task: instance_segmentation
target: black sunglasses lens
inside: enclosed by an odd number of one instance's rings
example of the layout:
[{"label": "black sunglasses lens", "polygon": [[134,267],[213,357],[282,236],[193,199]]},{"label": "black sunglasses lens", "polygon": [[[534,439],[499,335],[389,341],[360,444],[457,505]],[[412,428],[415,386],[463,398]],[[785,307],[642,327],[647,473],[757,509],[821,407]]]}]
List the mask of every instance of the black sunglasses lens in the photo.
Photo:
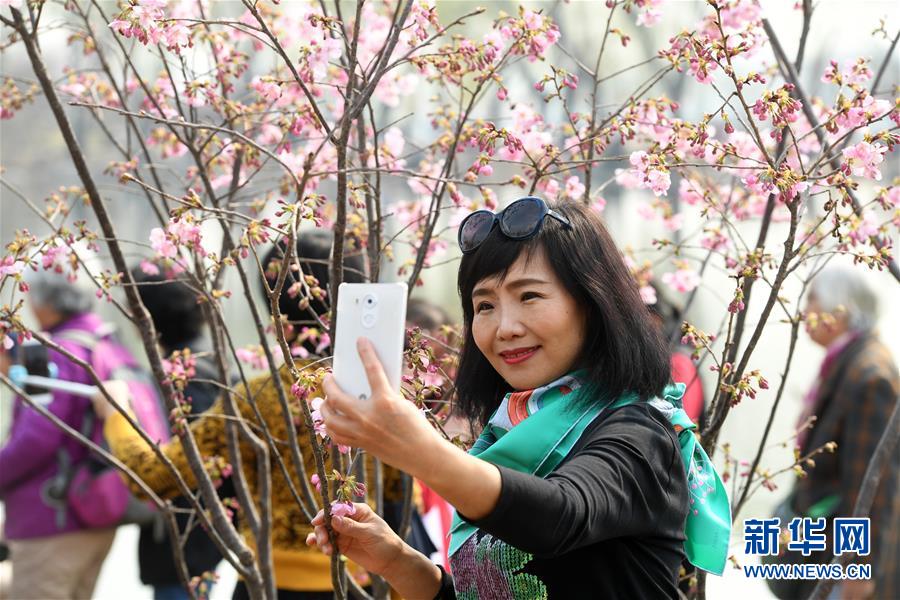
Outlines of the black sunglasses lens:
[{"label": "black sunglasses lens", "polygon": [[486,211],[484,212],[476,212],[467,217],[465,221],[462,225],[461,234],[459,239],[461,250],[467,252],[475,249],[487,238],[491,231],[493,224],[494,215]]},{"label": "black sunglasses lens", "polygon": [[516,201],[506,208],[501,219],[501,225],[503,233],[513,239],[520,239],[532,235],[544,216],[545,208],[544,204],[537,198],[524,198]]}]

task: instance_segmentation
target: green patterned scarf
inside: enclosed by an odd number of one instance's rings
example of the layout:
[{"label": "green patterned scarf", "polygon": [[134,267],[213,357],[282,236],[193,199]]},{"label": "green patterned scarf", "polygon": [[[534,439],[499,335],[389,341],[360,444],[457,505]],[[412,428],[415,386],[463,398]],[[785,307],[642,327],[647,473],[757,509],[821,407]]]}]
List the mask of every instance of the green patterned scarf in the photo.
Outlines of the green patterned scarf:
[{"label": "green patterned scarf", "polygon": [[[592,403],[586,407],[579,399],[583,391],[579,377],[584,372],[574,372],[540,388],[507,394],[468,453],[490,463],[544,478],[555,470],[576,444],[590,424],[605,410],[639,402],[637,395],[628,394],[614,401]],[[677,433],[686,470],[691,504],[686,523],[684,548],[689,561],[699,568],[717,574],[722,574],[727,559],[731,525],[730,503],[720,477],[693,432],[696,428],[682,408],[681,401],[686,385],[679,383],[666,387],[662,398],[653,399],[649,403],[666,416]],[[453,555],[477,531],[476,527],[454,514],[450,535],[449,555]]]}]

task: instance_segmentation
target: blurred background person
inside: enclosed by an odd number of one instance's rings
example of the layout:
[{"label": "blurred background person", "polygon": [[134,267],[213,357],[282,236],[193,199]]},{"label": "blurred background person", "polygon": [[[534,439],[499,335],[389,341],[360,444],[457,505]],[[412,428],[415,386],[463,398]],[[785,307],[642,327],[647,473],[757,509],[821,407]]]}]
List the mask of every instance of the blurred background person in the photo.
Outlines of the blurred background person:
[{"label": "blurred background person", "polygon": [[[268,467],[271,472],[272,539],[274,575],[279,600],[331,600],[333,596],[329,558],[305,545],[305,536],[313,530],[307,517],[295,500],[281,469],[270,454]],[[328,316],[328,306],[322,299],[314,298],[307,302],[297,289],[308,276],[317,280],[306,284],[311,288],[328,289],[329,267],[333,236],[328,230],[310,230],[298,234],[293,264],[300,264],[300,273],[292,267],[278,301],[280,311],[286,320],[285,333],[293,354],[303,357],[294,362],[300,368],[309,365],[327,342],[327,336],[315,333],[318,317]],[[132,469],[158,494],[164,497],[176,497],[179,493],[175,479],[150,448],[121,415],[102,396],[95,397],[95,409],[106,419],[105,434],[112,452]],[[274,380],[269,373],[248,382],[249,389],[240,388],[235,401],[241,417],[251,424],[258,423],[246,395],[251,396],[274,440],[288,440],[289,436]],[[205,414],[197,416],[190,426],[202,457],[229,457],[222,400],[217,400]],[[257,465],[253,448],[241,437],[242,467],[253,501],[259,503]],[[194,481],[179,439],[174,439],[160,447],[189,483]],[[284,254],[285,242],[276,243],[262,260],[268,285],[274,285]],[[304,424],[298,424],[296,437],[307,477],[316,472],[315,460]],[[398,501],[403,497],[400,476],[396,470],[384,467],[384,498],[386,502]],[[359,254],[353,255],[349,250],[345,255],[345,282],[360,282],[364,280],[363,259]],[[288,444],[279,444],[277,448],[295,489],[300,490],[303,484],[294,468]],[[294,382],[287,366],[282,366],[278,371],[286,391]],[[239,581],[232,596],[237,600],[250,598],[245,584]],[[241,532],[252,547],[256,540],[247,522],[240,521]],[[366,459],[367,482],[375,477],[371,459]],[[326,473],[332,470],[330,457],[326,462]],[[322,394],[313,389],[309,398]]]},{"label": "blurred background person", "polygon": [[[806,329],[811,339],[826,350],[816,381],[805,397],[799,424],[811,416],[817,417],[812,427],[797,438],[802,456],[830,442],[837,442],[836,452],[817,454],[814,468],[807,469],[807,475],[796,480],[793,508],[798,516],[828,517],[829,549],[811,562],[828,563],[832,558],[832,517],[851,517],[864,474],[900,394],[900,380],[895,362],[874,329],[877,318],[877,298],[862,269],[831,265],[811,281],[806,306]],[[854,558],[854,562],[872,562],[873,576],[871,580],[843,581],[836,585],[832,597],[846,600],[866,598],[900,598],[898,579],[898,528],[900,516],[896,506],[898,461],[896,450],[882,476],[871,511],[871,554]],[[809,592],[816,582],[810,581],[805,592]]]},{"label": "blurred background person", "polygon": [[[420,481],[416,480],[416,505],[421,517],[415,514],[410,539],[406,540],[410,545],[444,567],[449,569],[448,546],[447,542],[452,520],[452,507],[434,491]],[[428,343],[434,354],[435,362],[441,366],[443,357],[450,351],[439,342],[446,338],[444,330],[453,324],[446,311],[435,303],[420,298],[411,298],[407,305],[407,328],[418,327],[424,335],[429,337]],[[468,421],[463,417],[453,414],[451,406],[445,406],[451,401],[452,393],[448,394],[451,382],[443,378],[439,373],[435,373],[432,379],[426,379],[425,384],[439,386],[443,393],[441,401],[433,403],[432,409],[435,413],[448,415],[443,425],[444,430],[451,438],[461,435],[470,440]],[[419,517],[429,543],[417,537],[422,535],[415,530]]]},{"label": "blurred background person", "polygon": [[[194,361],[194,372],[185,387],[184,396],[189,399],[191,415],[188,420],[210,408],[221,392],[215,382],[220,380],[219,370],[211,356],[211,345],[204,331],[204,315],[198,300],[198,293],[183,281],[168,277],[158,266],[152,264],[134,269],[132,273],[138,292],[154,323],[163,356],[168,357],[175,351],[189,351]],[[138,549],[140,580],[154,588],[154,600],[186,600],[189,595],[179,576],[168,528],[160,514],[153,523],[141,526]],[[214,571],[221,560],[221,554],[209,536],[188,513],[176,513],[175,517],[181,536],[192,525],[183,546],[183,555],[190,578],[197,577],[208,571]],[[226,480],[219,489],[220,497],[234,496],[230,480]],[[172,502],[176,508],[188,509],[192,506],[186,499],[178,497]]]},{"label": "blurred background person", "polygon": [[[683,408],[688,417],[702,429],[704,425],[705,409],[705,398],[701,379],[697,368],[691,356],[691,350],[680,343],[682,336],[681,331],[684,318],[684,306],[674,300],[655,282],[650,282],[654,292],[655,303],[646,304],[661,331],[670,350],[671,381],[685,384],[685,390],[681,400]],[[696,587],[696,567],[687,560],[682,560],[683,571],[679,578],[679,589],[686,595],[691,593],[692,587]]]},{"label": "blurred background person", "polygon": [[[101,567],[115,536],[115,528],[87,529],[79,522],[67,501],[67,488],[74,469],[89,459],[90,452],[87,447],[70,437],[20,398],[15,398],[9,437],[0,450],[0,498],[5,504],[5,536],[9,545],[12,568],[11,599],[90,599]],[[99,316],[92,313],[93,293],[53,273],[41,272],[28,277],[30,288],[28,295],[31,309],[40,327],[64,349],[79,359],[90,362],[90,350],[65,335],[75,332],[97,337],[105,335],[105,325]],[[55,390],[48,396],[47,409],[75,430],[81,431],[91,407],[91,399]],[[92,384],[87,371],[56,351],[48,350],[46,359],[56,365],[58,380]],[[103,422],[98,420],[93,424],[100,428]]]},{"label": "blurred background person", "polygon": [[658,286],[653,285],[656,295],[656,302],[647,305],[657,320],[669,345],[673,349],[671,353],[671,365],[672,381],[684,383],[686,387],[682,400],[683,408],[691,420],[702,428],[705,414],[705,399],[701,380],[697,369],[692,359],[690,350],[681,344],[681,329],[683,321],[683,308],[666,296]]}]

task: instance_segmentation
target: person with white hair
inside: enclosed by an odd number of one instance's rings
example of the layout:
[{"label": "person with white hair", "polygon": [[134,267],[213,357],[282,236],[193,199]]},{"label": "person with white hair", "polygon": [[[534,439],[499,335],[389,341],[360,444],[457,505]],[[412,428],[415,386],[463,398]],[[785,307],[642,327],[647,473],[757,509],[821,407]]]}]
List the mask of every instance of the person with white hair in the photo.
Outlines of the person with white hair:
[{"label": "person with white hair", "polygon": [[[89,449],[66,434],[17,396],[14,403],[9,437],[0,449],[0,499],[5,505],[5,536],[9,543],[12,568],[12,581],[9,595],[13,598],[71,599],[91,597],[100,569],[113,541],[115,528],[89,529],[80,522],[67,499],[67,490],[73,469],[89,459]],[[105,325],[99,316],[91,312],[94,302],[91,291],[52,272],[39,272],[29,275],[29,303],[38,325],[60,346],[78,358],[90,363],[91,351],[72,336],[102,336]],[[47,409],[75,430],[80,431],[92,407],[90,398],[59,391],[48,394]],[[85,370],[59,352],[48,350],[46,359],[57,366],[56,376],[59,380],[85,384],[93,384]],[[95,421],[99,429],[103,422]]]},{"label": "person with white hair", "polygon": [[[835,517],[851,517],[865,472],[900,394],[900,376],[890,352],[879,339],[875,330],[878,313],[878,298],[869,281],[870,276],[863,267],[840,266],[825,267],[811,282],[806,305],[806,329],[811,339],[827,350],[816,381],[805,398],[801,422],[816,416],[811,428],[798,436],[801,456],[832,442],[837,444],[835,452],[815,455],[815,467],[807,469],[807,475],[797,479],[792,504],[794,515],[827,518],[828,550],[807,560],[827,564],[833,557],[832,522]],[[896,452],[882,476],[871,512],[871,553],[867,556],[854,557],[854,562],[867,562],[872,564],[872,580],[842,581],[833,594],[833,598],[900,598],[898,582],[898,521],[897,484],[898,464]],[[806,593],[801,592],[794,597],[805,597]],[[814,580],[800,585],[815,585]]]}]

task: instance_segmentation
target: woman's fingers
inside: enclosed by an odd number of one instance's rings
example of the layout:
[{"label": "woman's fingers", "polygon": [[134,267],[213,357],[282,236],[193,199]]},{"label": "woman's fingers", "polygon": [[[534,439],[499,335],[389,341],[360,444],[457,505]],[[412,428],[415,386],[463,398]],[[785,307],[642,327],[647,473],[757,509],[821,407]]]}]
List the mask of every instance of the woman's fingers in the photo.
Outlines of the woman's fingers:
[{"label": "woman's fingers", "polygon": [[366,524],[347,517],[337,516],[332,519],[332,527],[340,534],[346,537],[355,538],[359,538],[363,536],[367,533],[369,528]]},{"label": "woman's fingers", "polygon": [[[344,540],[363,537],[367,532],[368,528],[365,524],[357,522],[350,518],[337,516],[332,519],[332,526],[337,536],[343,536]],[[313,531],[306,536],[306,544],[309,546],[314,546],[320,549],[324,554],[330,554],[333,547],[326,528],[322,525],[315,527]]]},{"label": "woman's fingers", "polygon": [[358,420],[348,415],[336,412],[327,399],[322,405],[320,410],[327,434],[331,437],[334,442],[345,445],[356,446],[354,435],[358,426]]},{"label": "woman's fingers", "polygon": [[315,531],[317,544],[318,546],[323,547],[329,544],[330,542],[327,530],[325,527],[317,527]]},{"label": "woman's fingers", "polygon": [[323,381],[323,390],[325,393],[325,404],[334,412],[340,413],[346,415],[356,415],[359,411],[359,401],[344,392],[338,385],[334,379],[333,375],[327,374]]},{"label": "woman's fingers", "polygon": [[377,355],[371,341],[366,338],[362,337],[357,340],[357,350],[365,369],[368,382],[372,391],[373,396],[390,394],[392,391],[382,364]]},{"label": "woman's fingers", "polygon": [[363,502],[356,502],[354,503],[355,510],[353,514],[348,517],[355,521],[364,522],[369,521],[373,515],[377,518],[377,516],[369,505]]}]

